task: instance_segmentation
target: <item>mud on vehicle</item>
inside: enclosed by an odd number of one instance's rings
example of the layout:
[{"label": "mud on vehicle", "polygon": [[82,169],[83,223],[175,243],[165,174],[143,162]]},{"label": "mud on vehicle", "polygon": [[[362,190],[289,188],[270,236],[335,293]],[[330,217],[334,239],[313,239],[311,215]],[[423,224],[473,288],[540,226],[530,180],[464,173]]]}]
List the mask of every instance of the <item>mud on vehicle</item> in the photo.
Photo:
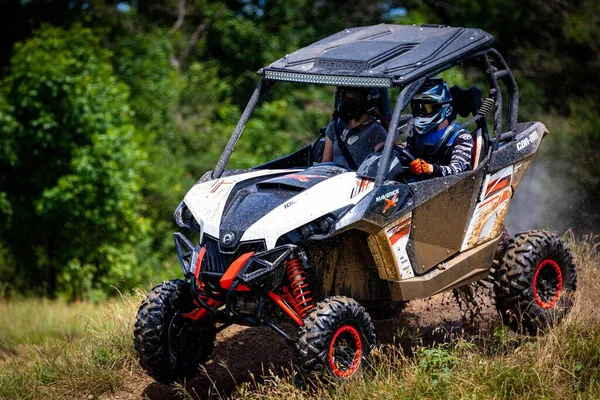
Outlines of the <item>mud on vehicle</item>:
[{"label": "mud on vehicle", "polygon": [[[553,233],[538,231],[523,233],[508,242],[502,239],[503,225],[510,201],[547,131],[541,122],[517,123],[518,87],[502,56],[492,47],[493,37],[482,30],[439,26],[381,25],[348,29],[288,55],[259,71],[261,79],[215,169],[208,172],[193,186],[175,212],[175,221],[182,231],[173,234],[185,280],[175,279],[156,286],[140,306],[133,334],[142,367],[157,381],[166,383],[194,376],[211,354],[217,332],[233,324],[270,327],[294,348],[297,366],[304,372],[316,371],[343,380],[357,372],[377,341],[369,311],[390,316],[407,300],[424,298],[493,276],[498,309],[507,324],[517,330],[533,333],[560,319],[571,307],[569,294],[575,290],[576,274],[572,257],[566,244]],[[280,81],[320,85],[383,88],[397,94],[383,151],[355,171],[319,162],[323,148],[319,140],[293,153],[244,171],[224,169],[256,104],[271,86]],[[390,165],[403,150],[397,142],[410,126],[411,117],[402,113],[426,79],[463,64],[480,71],[488,88],[485,99],[480,89],[453,87],[453,106],[475,141],[471,172],[426,180],[411,179],[408,173],[390,174]],[[283,322],[291,322],[296,332],[280,329]]]}]

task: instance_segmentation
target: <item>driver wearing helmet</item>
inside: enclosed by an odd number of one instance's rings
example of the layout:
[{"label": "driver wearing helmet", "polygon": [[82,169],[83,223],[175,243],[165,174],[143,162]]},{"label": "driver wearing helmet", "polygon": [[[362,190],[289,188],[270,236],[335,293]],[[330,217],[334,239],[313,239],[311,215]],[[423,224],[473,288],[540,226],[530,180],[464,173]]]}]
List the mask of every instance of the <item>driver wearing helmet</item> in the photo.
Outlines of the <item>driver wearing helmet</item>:
[{"label": "driver wearing helmet", "polygon": [[379,149],[384,145],[387,131],[378,121],[377,105],[380,99],[381,91],[376,88],[339,87],[336,92],[339,97],[339,105],[326,129],[326,138],[322,161],[327,162],[333,161],[335,164],[355,170],[370,153]]},{"label": "driver wearing helmet", "polygon": [[456,122],[452,107],[452,97],[448,85],[440,78],[433,78],[425,82],[417,94],[413,97],[411,104],[413,119],[413,129],[407,141],[407,150],[418,158],[410,163],[411,172],[415,175],[430,177],[441,177],[464,172],[471,169],[473,138],[467,130],[459,130],[460,125]]}]

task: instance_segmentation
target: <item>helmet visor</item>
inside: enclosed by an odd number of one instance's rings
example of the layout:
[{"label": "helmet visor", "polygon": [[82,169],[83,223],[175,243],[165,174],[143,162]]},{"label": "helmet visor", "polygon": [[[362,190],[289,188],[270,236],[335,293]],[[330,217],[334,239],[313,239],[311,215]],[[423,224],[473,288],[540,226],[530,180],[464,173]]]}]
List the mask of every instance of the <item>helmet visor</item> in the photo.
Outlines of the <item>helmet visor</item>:
[{"label": "helmet visor", "polygon": [[411,104],[411,108],[413,117],[429,117],[433,115],[443,107],[443,104],[435,104],[429,103],[415,102]]}]

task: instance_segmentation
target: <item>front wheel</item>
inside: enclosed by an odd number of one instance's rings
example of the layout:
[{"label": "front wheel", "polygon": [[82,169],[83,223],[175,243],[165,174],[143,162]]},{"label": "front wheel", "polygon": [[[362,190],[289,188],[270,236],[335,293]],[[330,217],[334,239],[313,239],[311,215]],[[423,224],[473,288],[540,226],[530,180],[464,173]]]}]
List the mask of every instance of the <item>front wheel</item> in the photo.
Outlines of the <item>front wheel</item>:
[{"label": "front wheel", "polygon": [[139,309],[134,329],[134,345],[139,357],[140,364],[149,375],[159,382],[167,384],[177,380],[182,380],[197,375],[199,365],[205,362],[212,353],[216,336],[214,325],[211,321],[203,320],[196,322],[181,316],[195,308],[188,283],[182,280],[170,280],[156,286],[142,303]]},{"label": "front wheel", "polygon": [[495,288],[496,306],[504,321],[514,330],[534,334],[560,320],[570,309],[572,305],[572,294],[576,288],[576,270],[570,250],[563,240],[553,233],[542,231],[530,231],[519,235],[511,240],[499,266],[495,273]]},{"label": "front wheel", "polygon": [[359,303],[352,299],[340,296],[334,296],[326,299],[315,306],[304,319],[297,341],[297,356],[301,370],[308,372],[329,372],[330,376],[339,379],[348,379],[362,367],[365,358],[371,351],[375,344],[374,328],[369,315]]}]

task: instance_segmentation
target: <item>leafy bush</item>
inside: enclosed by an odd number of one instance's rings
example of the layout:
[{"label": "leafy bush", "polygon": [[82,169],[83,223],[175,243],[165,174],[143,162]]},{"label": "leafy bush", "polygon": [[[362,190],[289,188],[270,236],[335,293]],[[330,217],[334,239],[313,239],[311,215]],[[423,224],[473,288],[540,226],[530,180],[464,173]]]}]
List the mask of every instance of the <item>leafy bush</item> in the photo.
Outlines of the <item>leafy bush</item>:
[{"label": "leafy bush", "polygon": [[7,138],[13,158],[0,160],[0,194],[2,210],[12,210],[10,223],[3,225],[0,233],[17,260],[17,266],[1,265],[0,270],[9,282],[38,290],[45,287],[51,295],[57,290],[73,298],[80,297],[94,285],[110,276],[110,270],[120,268],[119,278],[104,283],[117,284],[131,277],[137,262],[132,246],[146,228],[146,221],[140,217],[140,187],[137,172],[145,157],[136,144],[128,88],[116,78],[110,61],[112,54],[101,46],[99,40],[90,29],[76,25],[67,30],[44,25],[29,41],[16,44],[10,66],[10,73],[0,84],[5,105],[0,107],[0,120],[11,124],[2,128],[3,138]]}]

